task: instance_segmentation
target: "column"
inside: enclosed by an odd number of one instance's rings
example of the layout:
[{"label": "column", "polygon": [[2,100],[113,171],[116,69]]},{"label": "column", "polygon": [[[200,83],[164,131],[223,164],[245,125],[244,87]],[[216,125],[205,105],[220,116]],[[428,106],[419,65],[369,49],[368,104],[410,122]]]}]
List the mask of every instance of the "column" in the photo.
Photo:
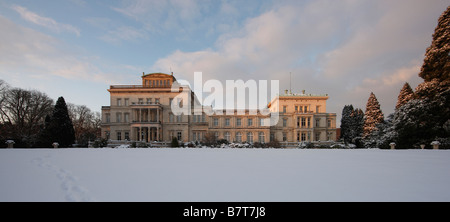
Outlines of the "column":
[{"label": "column", "polygon": [[156,128],[157,132],[156,139],[158,141],[160,141],[159,138],[159,127]]},{"label": "column", "polygon": [[156,122],[157,120],[158,124],[160,119],[159,116],[159,108],[157,108]]},{"label": "column", "polygon": [[135,128],[131,127],[130,134],[130,140],[134,140],[134,129]]},{"label": "column", "polygon": [[150,127],[148,127],[148,141],[150,142],[154,141],[152,135],[152,128]]},{"label": "column", "polygon": [[139,107],[138,112],[138,122],[141,122],[141,110]]}]

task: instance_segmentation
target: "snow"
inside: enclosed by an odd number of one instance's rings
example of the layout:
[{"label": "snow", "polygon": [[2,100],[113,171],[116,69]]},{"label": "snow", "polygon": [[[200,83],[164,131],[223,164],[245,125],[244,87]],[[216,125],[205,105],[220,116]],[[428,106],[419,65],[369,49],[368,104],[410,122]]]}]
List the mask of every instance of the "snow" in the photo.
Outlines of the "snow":
[{"label": "snow", "polygon": [[267,149],[211,148],[123,148],[50,149],[0,149],[0,202],[31,201],[106,201],[221,201],[269,202],[312,201],[450,201],[450,150],[389,150],[367,149]]}]

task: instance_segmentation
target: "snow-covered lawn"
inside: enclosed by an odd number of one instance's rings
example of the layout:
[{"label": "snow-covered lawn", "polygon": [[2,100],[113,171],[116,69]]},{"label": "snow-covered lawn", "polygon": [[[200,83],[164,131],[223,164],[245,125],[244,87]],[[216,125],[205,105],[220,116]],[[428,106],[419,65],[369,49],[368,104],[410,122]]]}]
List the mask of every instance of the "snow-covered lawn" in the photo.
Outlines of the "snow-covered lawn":
[{"label": "snow-covered lawn", "polygon": [[0,201],[249,201],[253,202],[264,201],[437,201],[450,201],[450,150],[395,150],[361,149],[350,150],[336,149],[220,149],[188,148],[130,149],[0,149]]}]

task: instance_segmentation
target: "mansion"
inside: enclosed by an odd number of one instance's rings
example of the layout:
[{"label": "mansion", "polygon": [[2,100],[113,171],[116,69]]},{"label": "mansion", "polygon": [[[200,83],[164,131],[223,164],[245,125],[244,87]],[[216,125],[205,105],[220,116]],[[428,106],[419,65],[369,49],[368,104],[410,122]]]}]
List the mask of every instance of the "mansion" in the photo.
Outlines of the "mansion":
[{"label": "mansion", "polygon": [[[213,133],[216,139],[225,139],[230,142],[254,142],[267,143],[274,140],[291,143],[325,141],[336,141],[336,113],[326,113],[326,103],[328,95],[321,95],[305,94],[304,90],[301,94],[287,93],[277,96],[266,106],[271,113],[263,115],[259,112],[251,112],[251,110],[228,110],[219,116],[215,112],[209,115],[205,112],[193,112],[189,115],[183,114],[175,115],[171,108],[172,101],[181,92],[173,92],[172,85],[177,80],[172,74],[153,73],[142,75],[142,85],[111,85],[108,90],[110,94],[110,106],[102,106],[102,117],[101,132],[103,138],[117,141],[170,142],[174,137],[183,142],[196,141],[202,141],[206,133]],[[188,89],[188,93],[191,98],[189,106],[194,107],[194,103],[200,103],[193,92]],[[265,120],[270,115],[278,114],[278,122],[269,125]]]}]

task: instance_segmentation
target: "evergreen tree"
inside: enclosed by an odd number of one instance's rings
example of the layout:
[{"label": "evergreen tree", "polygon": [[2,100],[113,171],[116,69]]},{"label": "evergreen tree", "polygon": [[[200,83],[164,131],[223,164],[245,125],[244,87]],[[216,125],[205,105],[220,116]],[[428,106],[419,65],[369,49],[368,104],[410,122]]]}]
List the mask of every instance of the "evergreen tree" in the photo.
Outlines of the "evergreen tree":
[{"label": "evergreen tree", "polygon": [[408,148],[412,148],[420,144],[424,144],[428,145],[432,140],[439,140],[442,148],[450,148],[450,108],[450,55],[450,5],[438,20],[438,24],[433,35],[433,40],[425,55],[424,63],[419,74],[425,81],[416,87],[414,98],[403,105],[396,110],[394,117],[393,125],[398,134],[397,147]]},{"label": "evergreen tree", "polygon": [[364,119],[364,112],[360,109],[358,108],[354,110],[353,111],[350,116],[350,123],[349,138],[352,144],[354,144],[358,147],[362,147],[362,143],[361,141],[363,133]]},{"label": "evergreen tree", "polygon": [[384,116],[380,108],[380,105],[374,93],[372,91],[366,105],[365,118],[364,116],[363,136],[365,137],[369,136],[373,131],[377,129],[376,125],[383,122],[384,120]]},{"label": "evergreen tree", "polygon": [[66,103],[63,97],[59,97],[54,108],[52,117],[49,124],[48,129],[51,135],[52,142],[58,142],[60,147],[68,147],[73,144],[75,140],[75,136],[74,129],[71,119],[70,119]]},{"label": "evergreen tree", "polygon": [[351,105],[345,105],[342,111],[342,115],[340,127],[341,127],[341,137],[344,141],[346,143],[350,142],[350,125],[351,119],[350,115],[352,114],[353,110],[353,106]]},{"label": "evergreen tree", "polygon": [[424,62],[421,68],[419,75],[421,77],[427,82],[431,81],[432,79],[436,79],[439,81],[444,81],[448,84],[450,76],[450,55],[449,57],[450,51],[450,5],[441,15],[438,20],[438,24],[432,37],[433,37],[431,45],[426,50]]},{"label": "evergreen tree", "polygon": [[397,103],[395,108],[396,110],[407,102],[414,97],[414,93],[412,89],[408,83],[406,82],[400,92],[398,96],[398,98]]},{"label": "evergreen tree", "polygon": [[171,143],[171,147],[179,147],[179,143],[177,138],[175,137],[173,137]]}]

